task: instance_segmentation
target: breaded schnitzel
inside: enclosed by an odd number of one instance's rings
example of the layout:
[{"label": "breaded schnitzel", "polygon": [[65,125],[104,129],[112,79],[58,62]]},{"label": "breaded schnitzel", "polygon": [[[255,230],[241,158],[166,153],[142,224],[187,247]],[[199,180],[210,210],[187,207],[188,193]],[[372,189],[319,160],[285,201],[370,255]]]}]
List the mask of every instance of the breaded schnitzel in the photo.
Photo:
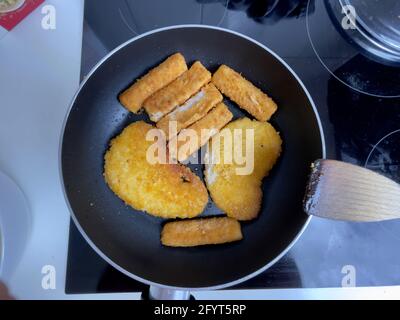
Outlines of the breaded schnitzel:
[{"label": "breaded schnitzel", "polygon": [[138,121],[131,124],[124,129],[121,134],[111,141],[109,150],[105,153],[104,177],[111,190],[127,204],[138,210],[142,210],[152,215],[167,218],[189,218],[197,216],[202,212],[208,201],[208,195],[204,183],[187,167],[177,164],[151,164],[146,157],[147,149],[155,142],[146,140],[146,135],[151,129],[160,130],[142,121]]},{"label": "breaded schnitzel", "polygon": [[161,235],[161,241],[163,245],[177,247],[187,247],[211,244],[218,244],[240,240],[243,238],[240,224],[237,220],[227,217],[213,217],[209,218],[195,219],[169,222],[164,225]]},{"label": "breaded schnitzel", "polygon": [[[276,162],[281,152],[281,148],[282,140],[272,125],[266,122],[253,121],[247,118],[243,118],[232,122],[211,139],[208,152],[206,158],[210,164],[206,163],[205,170],[205,180],[211,196],[216,205],[230,217],[240,220],[250,220],[256,218],[260,209],[262,198],[261,181],[267,175]],[[234,129],[254,129],[254,170],[248,175],[238,175],[236,170],[239,166],[234,160],[231,164],[225,162],[224,145],[223,137],[217,151],[212,148],[213,140],[219,139],[226,134],[230,134],[233,136]],[[234,151],[232,145],[227,150],[227,156]],[[216,160],[219,153],[220,157],[220,162],[216,164]],[[247,135],[243,134],[242,139]]]}]

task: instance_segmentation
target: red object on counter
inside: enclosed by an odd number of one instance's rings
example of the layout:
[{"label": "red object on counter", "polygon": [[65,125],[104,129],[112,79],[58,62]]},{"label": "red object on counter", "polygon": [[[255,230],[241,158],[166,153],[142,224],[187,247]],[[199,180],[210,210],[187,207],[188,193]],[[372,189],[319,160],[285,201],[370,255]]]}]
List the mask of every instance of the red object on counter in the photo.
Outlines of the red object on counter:
[{"label": "red object on counter", "polygon": [[5,13],[0,13],[0,25],[9,31],[11,30],[18,24],[28,15],[41,4],[45,1],[43,0],[26,0],[22,6],[16,10],[11,12]]}]

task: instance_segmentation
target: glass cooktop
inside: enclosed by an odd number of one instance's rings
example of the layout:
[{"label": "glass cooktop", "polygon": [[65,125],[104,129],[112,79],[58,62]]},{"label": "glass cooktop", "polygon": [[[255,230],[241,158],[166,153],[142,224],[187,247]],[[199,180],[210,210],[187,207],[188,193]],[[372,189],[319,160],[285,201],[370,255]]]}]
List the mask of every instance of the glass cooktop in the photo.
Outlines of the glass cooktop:
[{"label": "glass cooktop", "polygon": [[[81,73],[82,79],[98,61],[111,50],[132,37],[153,29],[176,24],[204,24],[218,26],[240,32],[262,43],[280,55],[296,72],[305,84],[313,98],[321,117],[327,144],[327,157],[341,160],[370,168],[400,182],[400,113],[399,82],[400,68],[376,61],[358,49],[337,29],[325,1],[279,0],[148,0],[144,1],[124,0],[85,0],[85,7]],[[400,221],[377,223],[350,223],[313,218],[302,236],[284,258],[262,274],[235,287],[236,289],[285,288],[315,288],[324,287],[400,285]],[[109,265],[89,247],[71,220],[66,285],[66,293],[125,292],[146,290],[146,286],[125,276]]]}]

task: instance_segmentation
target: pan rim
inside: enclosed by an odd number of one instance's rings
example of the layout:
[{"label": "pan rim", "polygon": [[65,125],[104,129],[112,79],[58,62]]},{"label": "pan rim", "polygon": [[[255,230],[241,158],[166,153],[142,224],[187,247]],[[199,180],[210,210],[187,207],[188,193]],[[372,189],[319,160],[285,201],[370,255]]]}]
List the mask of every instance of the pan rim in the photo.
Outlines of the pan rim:
[{"label": "pan rim", "polygon": [[268,269],[281,259],[293,246],[301,236],[310,222],[313,216],[309,216],[300,230],[284,250],[272,260],[259,269],[243,277],[229,282],[211,286],[199,287],[180,287],[167,285],[149,280],[132,273],[120,266],[100,250],[83,229],[73,211],[66,193],[62,167],[62,147],[66,124],[73,106],[80,92],[88,80],[102,64],[118,51],[133,42],[152,34],[175,29],[193,28],[210,29],[229,33],[242,38],[257,45],[270,54],[282,64],[294,77],[305,93],[312,107],[315,117],[317,121],[320,135],[322,151],[322,158],[326,159],[326,145],[324,133],[321,120],[317,109],[311,95],[299,77],[291,67],[277,54],[272,50],[256,40],[238,32],[224,28],[215,26],[198,24],[182,24],[180,25],[174,25],[160,28],[149,31],[134,37],[128,40],[115,48],[100,60],[83,79],[71,101],[64,118],[59,140],[58,160],[59,174],[64,198],[72,219],[80,233],[95,252],[109,264],[122,273],[135,280],[148,285],[173,290],[187,290],[191,291],[208,290],[215,290],[233,286],[250,279],[258,275]]}]

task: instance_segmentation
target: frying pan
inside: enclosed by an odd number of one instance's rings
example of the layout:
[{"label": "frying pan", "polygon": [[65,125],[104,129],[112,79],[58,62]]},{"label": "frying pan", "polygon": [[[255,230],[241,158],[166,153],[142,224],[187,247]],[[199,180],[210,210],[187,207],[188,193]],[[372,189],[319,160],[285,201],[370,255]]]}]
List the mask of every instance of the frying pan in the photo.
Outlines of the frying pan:
[{"label": "frying pan", "polygon": [[[309,94],[300,80],[287,64],[272,51],[254,40],[235,32],[215,27],[195,25],[184,25],[160,29],[143,34],[121,45],[105,57],[84,80],[74,98],[64,123],[60,146],[60,166],[65,195],[74,221],[81,233],[97,253],[118,270],[137,280],[153,286],[150,292],[161,297],[173,297],[177,290],[219,289],[237,284],[259,274],[274,264],[288,251],[304,230],[311,218],[303,212],[302,202],[310,165],[313,160],[325,157],[324,137],[318,114]],[[270,175],[263,183],[263,200],[259,217],[255,220],[242,224],[243,240],[235,243],[188,248],[174,248],[161,246],[160,233],[164,220],[126,206],[108,187],[103,178],[103,158],[111,139],[117,135],[129,124],[138,120],[149,121],[145,114],[134,115],[123,108],[118,101],[118,94],[126,88],[136,79],[170,55],[181,51],[189,65],[198,59],[213,73],[222,62],[243,73],[245,77],[273,97],[280,107],[271,122],[280,133],[284,142],[282,156]],[[248,115],[227,99],[226,102],[236,119]],[[223,214],[210,200],[202,216]],[[191,168],[202,178],[203,168],[199,165]]]}]

